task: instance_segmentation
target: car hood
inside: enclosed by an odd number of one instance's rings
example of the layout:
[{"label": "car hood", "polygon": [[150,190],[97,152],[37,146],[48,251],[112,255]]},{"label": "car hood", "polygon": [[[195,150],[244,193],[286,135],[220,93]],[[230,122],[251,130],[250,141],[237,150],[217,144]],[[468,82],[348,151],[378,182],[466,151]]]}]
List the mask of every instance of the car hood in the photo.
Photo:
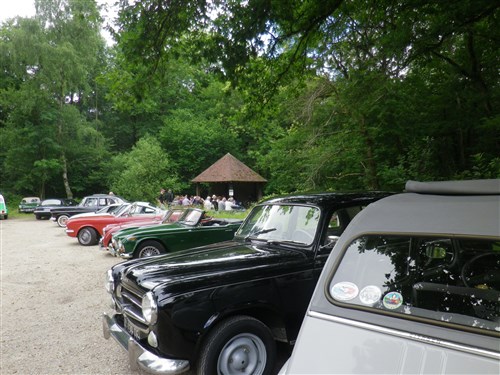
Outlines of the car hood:
[{"label": "car hood", "polygon": [[144,290],[162,289],[160,294],[167,298],[170,296],[199,288],[204,288],[271,276],[281,273],[289,273],[301,270],[305,267],[311,268],[312,250],[299,250],[289,247],[274,245],[245,243],[233,240],[169,254],[129,261],[118,265],[118,269],[125,283],[132,283]]},{"label": "car hood", "polygon": [[68,220],[72,220],[73,223],[76,219],[82,218],[87,219],[91,218],[93,219],[98,218],[102,219],[103,218],[109,218],[113,217],[113,215],[109,213],[101,214],[97,214],[94,212],[84,212],[86,213],[82,213],[71,216],[72,217]]}]

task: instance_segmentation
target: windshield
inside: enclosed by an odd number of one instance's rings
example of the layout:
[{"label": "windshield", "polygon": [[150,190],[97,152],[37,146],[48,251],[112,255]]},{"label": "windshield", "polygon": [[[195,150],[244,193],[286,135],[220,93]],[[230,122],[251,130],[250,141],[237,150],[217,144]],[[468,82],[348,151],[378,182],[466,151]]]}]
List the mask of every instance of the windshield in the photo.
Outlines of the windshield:
[{"label": "windshield", "polygon": [[[109,207],[107,207],[107,213],[108,212],[115,216],[125,216],[129,213],[131,209],[131,205],[129,204],[125,204],[121,205],[116,207],[118,208],[113,209]],[[105,209],[102,210],[105,210],[106,208]]]},{"label": "windshield", "polygon": [[178,221],[183,224],[191,226],[193,226],[197,225],[200,220],[201,216],[205,213],[204,212],[199,210],[187,209]]},{"label": "windshield", "polygon": [[318,226],[320,215],[320,211],[317,207],[294,205],[265,205],[255,207],[234,236],[246,239],[253,239],[269,241],[294,242],[305,245],[309,245],[313,242]]}]

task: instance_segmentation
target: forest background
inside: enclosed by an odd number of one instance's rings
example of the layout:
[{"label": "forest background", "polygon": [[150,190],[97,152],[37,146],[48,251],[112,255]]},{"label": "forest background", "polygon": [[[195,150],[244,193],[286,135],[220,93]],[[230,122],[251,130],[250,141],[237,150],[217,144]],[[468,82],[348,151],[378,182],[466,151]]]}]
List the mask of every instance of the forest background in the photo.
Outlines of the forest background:
[{"label": "forest background", "polygon": [[[118,13],[114,25],[103,25],[102,9],[92,0],[35,0],[36,16],[12,18],[0,24],[0,192],[7,196],[77,197],[110,190],[130,200],[154,200],[161,186],[179,193],[195,193],[190,180],[228,152],[268,179],[265,194],[335,190],[402,190],[405,180],[438,180],[500,177],[499,57],[499,3],[488,0],[378,0],[243,0],[167,0],[117,1]],[[115,41],[108,46],[99,31],[105,26]]]}]

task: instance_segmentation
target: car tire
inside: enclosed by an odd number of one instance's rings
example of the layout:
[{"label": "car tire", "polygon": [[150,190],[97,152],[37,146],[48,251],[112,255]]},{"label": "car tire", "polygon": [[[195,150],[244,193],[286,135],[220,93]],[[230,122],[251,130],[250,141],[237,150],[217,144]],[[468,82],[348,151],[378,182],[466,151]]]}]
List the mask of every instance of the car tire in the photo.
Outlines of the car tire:
[{"label": "car tire", "polygon": [[57,219],[57,224],[61,227],[66,227],[66,224],[69,218],[69,216],[65,215],[60,215]]},{"label": "car tire", "polygon": [[271,373],[274,369],[276,358],[276,344],[269,328],[259,320],[249,316],[235,316],[225,320],[217,325],[208,335],[203,342],[197,367],[197,371],[198,375],[209,374],[259,374],[266,375]]},{"label": "car tire", "polygon": [[41,220],[41,216],[39,215],[35,215],[36,220]]},{"label": "car tire", "polygon": [[142,258],[166,253],[165,247],[160,243],[157,241],[145,241],[139,245],[136,251],[135,250],[134,258]]},{"label": "car tire", "polygon": [[83,227],[78,233],[78,240],[81,245],[85,246],[89,246],[94,245],[98,243],[97,235],[97,231],[93,228],[89,227]]}]

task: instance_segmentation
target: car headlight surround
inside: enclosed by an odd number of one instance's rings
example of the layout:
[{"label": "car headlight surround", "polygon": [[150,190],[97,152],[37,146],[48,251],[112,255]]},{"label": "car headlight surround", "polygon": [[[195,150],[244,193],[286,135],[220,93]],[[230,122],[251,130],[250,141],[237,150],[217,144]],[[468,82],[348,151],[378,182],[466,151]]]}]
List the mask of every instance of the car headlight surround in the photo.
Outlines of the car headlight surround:
[{"label": "car headlight surround", "polygon": [[155,300],[152,292],[147,292],[143,297],[141,307],[143,316],[147,323],[151,325],[155,324],[157,320],[158,311],[157,304]]},{"label": "car headlight surround", "polygon": [[115,291],[114,290],[115,285],[113,275],[111,270],[108,270],[106,273],[105,287],[107,292],[111,294]]}]

